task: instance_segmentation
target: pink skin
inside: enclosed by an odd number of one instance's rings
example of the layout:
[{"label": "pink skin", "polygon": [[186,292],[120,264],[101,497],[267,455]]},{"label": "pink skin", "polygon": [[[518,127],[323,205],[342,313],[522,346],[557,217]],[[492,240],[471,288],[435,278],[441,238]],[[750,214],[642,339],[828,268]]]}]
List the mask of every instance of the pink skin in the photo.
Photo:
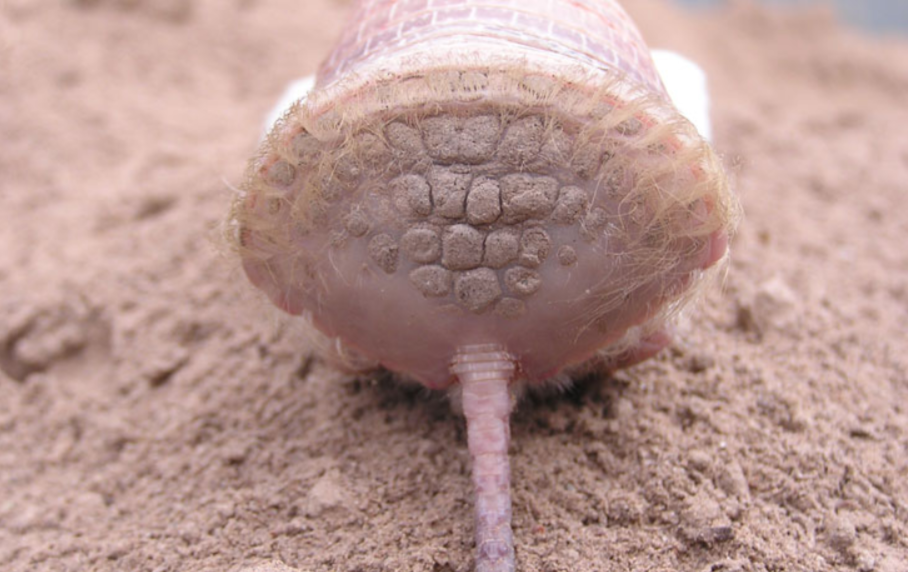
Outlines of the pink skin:
[{"label": "pink skin", "polygon": [[[667,327],[663,326],[655,332],[640,340],[636,345],[622,353],[610,359],[608,363],[604,364],[604,368],[611,371],[631,367],[656,355],[672,343],[672,336]],[[704,257],[700,269],[707,270],[724,258],[728,245],[728,235],[723,231],[716,231],[710,238],[708,246],[704,251]]]},{"label": "pink skin", "polygon": [[[699,239],[681,238],[663,241],[659,269],[641,268],[641,259],[623,256],[632,245],[646,245],[646,229],[636,225],[621,197],[610,197],[590,181],[591,202],[627,231],[611,239],[606,233],[585,241],[573,226],[541,224],[552,244],[572,247],[576,261],[560,264],[553,255],[530,265],[542,286],[521,302],[524,314],[516,317],[485,309],[465,310],[445,298],[416,295],[407,274],[415,268],[402,256],[392,270],[377,267],[365,241],[351,241],[336,249],[326,232],[299,232],[286,211],[268,214],[269,204],[253,189],[237,207],[249,220],[277,218],[285,243],[271,241],[253,226],[239,226],[239,241],[243,249],[243,267],[249,280],[283,310],[293,315],[305,314],[319,330],[359,354],[391,370],[407,374],[432,389],[460,389],[473,468],[476,509],[476,571],[513,572],[516,568],[511,526],[510,473],[507,455],[513,381],[541,384],[565,368],[594,358],[605,370],[628,367],[655,355],[672,341],[666,327],[658,328],[624,352],[602,359],[600,351],[620,341],[630,329],[661,319],[663,306],[690,289],[700,274],[724,258],[730,238],[724,228]],[[520,50],[523,60],[561,58],[589,68],[616,70],[657,99],[666,95],[641,37],[621,8],[611,0],[361,0],[356,15],[320,71],[316,92],[333,94],[336,100],[322,98],[312,117],[330,113],[332,105],[359,97],[358,86],[346,93],[344,80],[366,75],[376,63],[403,61],[417,53],[445,53],[454,37],[459,45],[474,43],[477,51]],[[344,201],[369,201],[359,190],[324,211],[333,229],[343,226]],[[687,212],[693,232],[708,220],[710,197]],[[637,149],[626,156],[643,171],[660,159]],[[287,142],[300,131],[274,132],[273,140]],[[659,140],[667,150],[679,150],[679,139]],[[657,120],[637,114],[644,132]],[[699,166],[684,169],[688,179],[698,180]],[[367,187],[368,172],[358,184]],[[267,162],[254,167],[265,172]]]},{"label": "pink skin", "polygon": [[[413,338],[412,344],[423,345],[439,357],[429,360],[432,373],[420,377],[412,363],[405,363],[374,352],[375,343],[370,343],[370,336],[388,338],[380,334],[387,328],[388,319],[376,317],[372,320],[379,325],[376,330],[366,330],[365,343],[357,343],[351,335],[342,336],[347,347],[374,358],[388,370],[407,372],[432,389],[445,389],[457,380],[446,367],[459,346],[442,342],[435,343],[435,350],[429,349],[427,340],[433,339],[433,332],[401,332]],[[253,284],[268,294],[276,306],[293,315],[298,315],[308,308],[305,297],[288,289],[286,284],[275,283],[272,266],[257,259],[243,260],[244,271]],[[591,342],[584,346],[577,342],[561,348],[555,359],[534,372],[528,368],[528,361],[518,359],[518,365],[525,379],[542,381],[549,378],[568,365],[579,363],[593,357],[600,348],[607,344],[601,336],[593,336]],[[641,341],[639,347],[629,350],[611,360],[616,368],[628,367],[652,356],[670,343],[670,337],[654,335]],[[688,262],[691,269],[706,270],[722,259],[727,251],[728,235],[723,231],[716,231],[710,237],[699,257]],[[627,328],[645,322],[654,311],[658,311],[660,305],[645,305],[635,310],[635,317],[630,318],[625,329],[607,336],[606,340],[616,341]],[[313,312],[312,319],[317,328],[330,335],[341,335],[336,322],[338,315],[335,310],[327,317],[321,312]],[[531,355],[548,351],[551,342],[544,332],[539,332],[546,336],[535,342],[522,341],[521,345],[529,348],[523,353]],[[359,290],[354,290],[334,307],[352,307],[355,299],[361,298]],[[359,322],[371,310],[363,308],[359,311],[348,310],[345,314],[352,321]],[[413,305],[408,292],[404,291],[406,300],[390,314],[401,316],[397,309]],[[678,277],[678,283],[685,286],[693,275],[686,273]],[[496,339],[480,339],[474,341],[496,343]],[[442,368],[436,369],[436,364],[441,364]],[[466,339],[461,345],[470,344]]]}]

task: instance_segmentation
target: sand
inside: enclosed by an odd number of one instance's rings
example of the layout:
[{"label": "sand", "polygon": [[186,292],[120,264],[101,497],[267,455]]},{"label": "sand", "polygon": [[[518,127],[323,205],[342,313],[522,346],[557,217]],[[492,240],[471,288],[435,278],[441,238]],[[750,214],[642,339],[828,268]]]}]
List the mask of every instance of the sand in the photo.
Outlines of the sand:
[{"label": "sand", "polygon": [[[397,384],[387,376],[355,377],[314,356],[314,344],[300,320],[284,317],[253,291],[214,237],[269,107],[288,81],[315,69],[341,27],[347,4],[328,0],[6,1],[0,9],[0,336],[0,566],[3,570],[268,571],[468,571],[472,561],[471,486],[462,420],[439,394]],[[870,39],[843,28],[825,11],[771,12],[743,3],[696,19],[657,0],[626,2],[652,46],[678,49],[702,63],[711,79],[717,147],[729,167],[746,211],[724,284],[678,325],[675,344],[654,359],[609,377],[584,379],[565,395],[534,396],[514,415],[511,450],[517,559],[526,571],[671,570],[723,572],[854,570],[896,572],[908,569],[908,249],[908,212],[902,206],[908,174],[908,41]]]}]

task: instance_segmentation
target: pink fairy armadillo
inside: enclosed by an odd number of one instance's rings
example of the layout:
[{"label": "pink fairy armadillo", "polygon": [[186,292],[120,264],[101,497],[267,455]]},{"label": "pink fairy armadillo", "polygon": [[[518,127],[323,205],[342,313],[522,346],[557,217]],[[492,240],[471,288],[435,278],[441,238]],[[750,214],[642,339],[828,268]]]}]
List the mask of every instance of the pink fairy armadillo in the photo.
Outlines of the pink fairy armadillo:
[{"label": "pink fairy armadillo", "polygon": [[649,356],[669,342],[663,327],[724,255],[737,209],[716,156],[695,130],[671,105],[641,37],[623,10],[612,0],[362,0],[336,48],[321,67],[315,89],[279,120],[252,161],[230,214],[230,231],[248,278],[285,312],[304,315],[344,354],[406,375],[433,389],[449,389],[463,401],[476,497],[476,570],[514,570],[508,459],[509,416],[520,387],[565,382],[580,369],[617,367]]}]

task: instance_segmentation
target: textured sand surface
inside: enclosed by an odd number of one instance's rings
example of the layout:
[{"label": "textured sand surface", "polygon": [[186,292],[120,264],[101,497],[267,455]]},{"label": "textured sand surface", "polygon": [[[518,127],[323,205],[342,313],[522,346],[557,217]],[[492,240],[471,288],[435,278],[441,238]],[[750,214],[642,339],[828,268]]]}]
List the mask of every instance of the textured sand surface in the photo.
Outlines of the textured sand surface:
[{"label": "textured sand surface", "polygon": [[[0,5],[0,403],[0,567],[4,570],[268,571],[469,571],[472,563],[472,507],[463,422],[442,397],[380,378],[353,378],[314,358],[306,328],[256,295],[212,238],[259,133],[262,118],[287,82],[314,70],[338,32],[348,5],[328,0],[7,1]],[[908,284],[908,213],[903,206],[908,182],[908,42],[869,39],[843,29],[822,11],[773,13],[742,4],[698,20],[655,0],[634,0],[626,4],[652,46],[677,49],[701,62],[711,77],[717,147],[729,166],[746,212],[723,291],[715,293],[679,326],[675,344],[657,358],[609,378],[584,380],[565,396],[534,396],[513,417],[511,457],[517,557],[523,571],[623,570],[728,572],[852,570],[898,572],[908,569]]]}]

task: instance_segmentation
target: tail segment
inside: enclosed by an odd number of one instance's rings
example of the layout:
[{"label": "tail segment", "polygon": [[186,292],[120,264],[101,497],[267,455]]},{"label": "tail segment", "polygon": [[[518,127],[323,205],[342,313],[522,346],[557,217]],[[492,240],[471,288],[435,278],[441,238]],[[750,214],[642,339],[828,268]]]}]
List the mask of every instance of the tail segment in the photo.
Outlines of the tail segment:
[{"label": "tail segment", "polygon": [[476,539],[476,572],[515,572],[515,563],[511,519],[510,474],[508,447],[510,438],[509,417],[512,407],[509,385],[514,376],[515,365],[511,356],[499,345],[478,345],[461,347],[452,365],[452,371],[459,379],[462,386],[463,408],[467,423],[468,445],[472,461],[472,477],[475,489]]}]

